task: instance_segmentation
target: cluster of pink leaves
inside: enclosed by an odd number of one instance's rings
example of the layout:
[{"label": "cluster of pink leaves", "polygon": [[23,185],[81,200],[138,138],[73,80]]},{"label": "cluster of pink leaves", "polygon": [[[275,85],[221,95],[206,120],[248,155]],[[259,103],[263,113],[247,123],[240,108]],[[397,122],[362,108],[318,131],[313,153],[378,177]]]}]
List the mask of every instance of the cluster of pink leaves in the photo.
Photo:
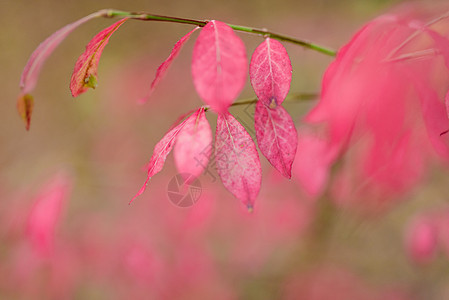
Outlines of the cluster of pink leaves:
[{"label": "cluster of pink leaves", "polygon": [[[210,108],[218,114],[217,127],[214,144],[217,171],[225,187],[251,210],[261,187],[261,166],[255,143],[242,125],[229,113],[228,108],[236,99],[245,85],[247,74],[247,66],[246,49],[241,39],[234,33],[233,29],[224,23],[212,20],[203,27],[194,47],[192,63],[193,82],[199,95],[208,106],[202,107],[192,114],[179,118],[182,122],[175,124],[156,146],[148,166],[147,180],[144,185],[133,199],[143,193],[150,179],[161,170],[168,155],[173,147],[176,164],[180,173],[191,174],[194,178],[200,175],[209,161],[211,153],[200,155],[212,142],[211,128],[205,116],[205,111]],[[267,38],[255,51],[251,60],[249,71],[252,86],[259,100],[257,104],[254,120],[257,140],[260,149],[274,167],[286,177],[291,178],[291,169],[297,146],[297,134],[293,121],[287,112],[281,105],[290,88],[292,68],[286,49],[278,41]],[[89,89],[97,86],[97,72],[100,56],[110,37],[127,19],[125,18],[98,33],[88,44],[84,53],[78,58],[71,79],[70,88],[74,98]],[[21,82],[22,90],[18,103],[20,112],[29,127],[32,109],[32,99],[29,93],[35,84],[39,70],[45,60],[54,49],[72,30],[92,17],[86,17],[59,30],[40,45],[35,51],[26,66]],[[177,42],[168,58],[161,64],[151,85],[149,95],[141,100],[145,101],[163,77],[185,43],[199,27],[191,31]],[[202,161],[196,161],[202,156]]]},{"label": "cluster of pink leaves", "polygon": [[[447,14],[434,20],[421,9],[404,8],[396,13],[382,16],[370,22],[354,35],[351,41],[339,51],[336,59],[328,68],[324,76],[320,103],[304,118],[308,128],[302,132],[300,152],[304,155],[298,156],[298,177],[307,190],[316,195],[322,193],[331,174],[334,180],[331,188],[334,198],[341,202],[366,205],[370,202],[377,207],[410,190],[422,177],[430,162],[438,157],[440,162],[449,160],[449,134],[444,134],[449,128],[449,122],[447,113],[449,81],[449,21]],[[310,153],[315,153],[314,159],[310,161]]]},{"label": "cluster of pink leaves", "polygon": [[[229,106],[234,102],[245,85],[247,70],[246,50],[244,44],[227,24],[213,20],[203,27],[193,49],[192,72],[194,84],[199,95],[209,107],[218,114],[214,146],[217,171],[225,187],[251,210],[259,192],[261,183],[261,166],[256,146],[247,131],[228,111]],[[255,125],[257,141],[260,149],[274,167],[287,177],[291,178],[291,169],[297,146],[297,133],[291,117],[280,105],[287,95],[290,85],[292,68],[286,49],[277,41],[267,38],[255,51],[252,57],[249,71],[252,85],[259,99],[255,115]],[[211,130],[204,115],[205,108],[201,108],[183,122],[170,130],[156,146],[149,165],[147,180],[136,196],[142,193],[151,177],[161,170],[162,165],[175,143],[175,160],[179,171],[196,177],[202,173],[210,158],[211,152],[203,153],[212,142]],[[159,68],[152,85],[152,89],[164,74],[174,57],[196,28],[178,41],[169,57]],[[196,160],[202,158],[201,164]]]}]

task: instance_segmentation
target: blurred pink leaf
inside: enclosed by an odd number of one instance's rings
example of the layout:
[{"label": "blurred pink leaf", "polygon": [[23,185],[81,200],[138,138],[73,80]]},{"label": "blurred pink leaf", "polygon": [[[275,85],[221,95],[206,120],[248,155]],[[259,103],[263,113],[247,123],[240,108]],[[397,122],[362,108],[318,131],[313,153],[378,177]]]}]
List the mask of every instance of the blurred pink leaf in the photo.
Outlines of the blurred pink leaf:
[{"label": "blurred pink leaf", "polygon": [[420,216],[415,219],[409,226],[406,238],[406,249],[409,256],[414,262],[419,263],[428,263],[433,259],[436,252],[438,239],[438,230],[436,224],[431,220],[433,219],[426,216]]},{"label": "blurred pink leaf", "polygon": [[54,245],[54,237],[55,229],[61,217],[63,207],[68,197],[72,184],[71,180],[67,174],[61,173],[52,178],[40,191],[34,201],[34,203],[27,220],[27,228],[26,233],[34,249],[41,255],[48,255],[52,253]]},{"label": "blurred pink leaf", "polygon": [[446,55],[448,47],[448,22],[436,24],[430,30],[413,27],[409,24],[428,24],[420,10],[404,10],[382,16],[370,22],[357,33],[350,42],[339,50],[335,60],[328,68],[323,78],[320,102],[306,115],[305,121],[325,130],[326,149],[322,155],[334,158],[329,166],[339,158],[343,158],[330,188],[336,201],[342,204],[351,204],[372,211],[381,207],[387,207],[392,201],[409,192],[421,180],[434,159],[449,160],[449,139],[439,136],[448,128],[448,118],[443,98],[448,89],[449,76],[441,54]]},{"label": "blurred pink leaf", "polygon": [[257,47],[252,56],[249,71],[251,83],[254,90],[259,100],[263,102],[266,106],[274,107],[281,104],[284,100],[289,90],[292,77],[292,68],[290,60],[286,50],[282,44],[276,40],[268,38]]},{"label": "blurred pink leaf", "polygon": [[261,184],[261,165],[256,147],[252,139],[245,129],[229,112],[218,115],[216,131],[215,149],[216,169],[224,185],[234,196],[242,201],[247,206],[250,211],[252,209],[256,198],[259,192]]},{"label": "blurred pink leaf", "polygon": [[[144,192],[148,183],[152,176],[153,176],[161,171],[165,163],[166,158],[172,149],[175,143],[176,139],[179,134],[183,129],[186,124],[191,123],[195,123],[197,117],[199,113],[204,108],[200,108],[197,113],[193,114],[183,121],[174,127],[169,130],[165,135],[156,145],[154,149],[153,154],[148,165],[148,171],[147,178],[144,184],[135,196],[131,199],[130,204],[139,196]],[[174,123],[177,124],[179,119]]]},{"label": "blurred pink leaf", "polygon": [[294,160],[298,142],[297,133],[294,123],[287,111],[282,106],[278,106],[273,109],[269,108],[262,102],[258,100],[256,107],[254,118],[255,122],[255,128],[258,146],[262,153],[277,170],[284,176],[291,179],[291,168]]},{"label": "blurred pink leaf", "polygon": [[192,64],[192,73],[194,84],[198,93],[205,103],[211,106],[212,109],[219,113],[224,113],[236,98],[244,87],[246,79],[247,65],[246,50],[242,41],[229,26],[224,23],[218,21],[212,20],[203,28],[194,46]]},{"label": "blurred pink leaf", "polygon": [[162,80],[174,59],[177,57],[184,44],[188,41],[190,37],[196,30],[200,28],[201,27],[195,27],[195,28],[184,36],[179,40],[177,42],[174,46],[170,54],[166,60],[158,67],[155,77],[152,82],[151,85],[148,95],[140,100],[141,103],[145,103],[149,98],[161,80]]},{"label": "blurred pink leaf", "polygon": [[32,97],[28,94],[35,88],[40,71],[47,58],[50,56],[55,49],[74,29],[86,22],[94,18],[99,17],[105,12],[103,11],[98,11],[70,24],[67,25],[55,32],[38,46],[31,55],[27,63],[24,68],[20,81],[20,85],[21,93],[18,104],[19,108],[19,113],[26,123],[27,129],[29,128],[31,115],[31,110],[29,110],[25,113],[26,117],[24,119],[24,111],[20,110],[24,97],[29,99]]},{"label": "blurred pink leaf", "polygon": [[128,19],[124,18],[98,33],[88,44],[84,53],[78,58],[73,71],[70,84],[70,89],[74,98],[85,92],[89,88],[96,88],[97,84],[97,76],[98,64],[103,50],[112,34]]},{"label": "blurred pink leaf", "polygon": [[210,126],[205,116],[204,108],[201,108],[194,114],[188,120],[176,138],[176,143],[174,147],[174,155],[175,161],[178,171],[182,174],[187,174],[195,179],[204,171],[208,164],[212,149],[212,134]]},{"label": "blurred pink leaf", "polygon": [[316,198],[322,194],[329,177],[328,170],[334,158],[329,155],[327,148],[327,141],[317,134],[312,133],[310,129],[300,128],[300,131],[298,139],[298,147],[295,160],[293,166],[293,176],[300,184],[307,194],[313,198]]}]

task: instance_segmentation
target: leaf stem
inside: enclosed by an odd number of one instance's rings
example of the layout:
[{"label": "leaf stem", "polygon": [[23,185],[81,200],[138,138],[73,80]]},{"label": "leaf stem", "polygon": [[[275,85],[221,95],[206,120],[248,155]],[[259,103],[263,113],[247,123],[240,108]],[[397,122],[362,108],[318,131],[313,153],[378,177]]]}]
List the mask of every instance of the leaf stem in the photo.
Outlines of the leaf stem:
[{"label": "leaf stem", "polygon": [[[312,100],[318,99],[319,95],[314,93],[297,93],[295,94],[287,95],[287,96],[284,101],[291,102],[298,102]],[[244,99],[237,101],[232,104],[231,103],[231,107],[245,105],[252,104],[256,104],[258,100],[257,98],[247,98],[249,99]]]},{"label": "leaf stem", "polygon": [[[287,95],[287,96],[284,101],[291,102],[299,102],[313,100],[317,99],[319,96],[319,94],[311,93],[298,93],[294,94]],[[235,102],[230,105],[230,107],[232,107],[246,105],[256,104],[258,100],[257,98],[249,98],[245,99],[242,99]],[[209,111],[210,110],[210,106],[209,105],[205,105],[201,107],[203,107],[205,112]]]},{"label": "leaf stem", "polygon": [[[226,24],[236,31],[249,33],[271,38],[281,41],[292,43],[324,54],[330,56],[336,56],[337,51],[311,42],[272,32],[265,29],[261,29],[244,26],[230,24]],[[147,21],[157,21],[187,24],[203,27],[210,21],[204,20],[189,19],[166,16],[156,15],[145,13],[128,12],[111,9],[109,10],[105,10],[102,16],[110,18],[115,17],[126,17],[132,19]]]}]

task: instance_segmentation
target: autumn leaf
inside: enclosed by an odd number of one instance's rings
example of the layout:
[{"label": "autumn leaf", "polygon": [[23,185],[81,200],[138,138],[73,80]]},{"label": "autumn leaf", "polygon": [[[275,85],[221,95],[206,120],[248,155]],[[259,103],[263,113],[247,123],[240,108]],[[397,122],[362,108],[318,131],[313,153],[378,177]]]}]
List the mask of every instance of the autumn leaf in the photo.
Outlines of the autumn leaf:
[{"label": "autumn leaf", "polygon": [[218,115],[216,131],[215,149],[216,169],[224,185],[234,196],[242,201],[247,206],[250,211],[252,209],[256,198],[259,192],[261,184],[261,165],[256,147],[251,137],[245,129],[230,113],[226,112]]},{"label": "autumn leaf", "polygon": [[94,18],[99,17],[105,12],[103,10],[98,12],[94,13],[65,26],[54,33],[39,45],[33,52],[24,68],[20,81],[20,85],[21,93],[18,100],[18,107],[20,116],[25,120],[27,129],[29,129],[31,117],[31,109],[32,105],[30,105],[32,97],[30,94],[35,87],[42,67],[47,59],[61,42],[76,28],[86,22]]},{"label": "autumn leaf", "polygon": [[292,68],[290,60],[286,50],[281,43],[272,39],[268,38],[257,47],[252,56],[249,71],[251,84],[259,100],[269,107],[275,107],[283,102],[289,90],[292,77]]},{"label": "autumn leaf", "polygon": [[181,131],[176,138],[176,142],[174,148],[174,156],[176,165],[180,174],[188,174],[190,178],[196,178],[203,173],[209,162],[209,160],[212,150],[212,134],[210,126],[205,116],[204,108],[202,108],[190,117],[187,121]]},{"label": "autumn leaf", "polygon": [[246,82],[247,62],[245,46],[242,41],[229,26],[224,23],[214,20],[209,22],[202,30],[194,46],[192,64],[192,74],[195,87],[198,93],[205,103],[211,106],[212,109],[219,113],[225,113],[227,109],[237,97],[243,88]]},{"label": "autumn leaf", "polygon": [[[186,125],[187,124],[195,124],[199,115],[202,113],[204,114],[204,110],[201,108],[195,113],[191,115],[186,119],[179,124],[179,119],[175,122],[176,126],[172,127],[165,135],[156,145],[153,151],[153,154],[148,164],[148,169],[147,178],[144,184],[138,192],[132,199],[129,203],[131,204],[134,199],[141,195],[145,191],[146,187],[150,180],[153,176],[161,171],[165,163],[166,158],[171,151],[176,141],[177,137]],[[202,126],[206,126],[203,123]]]},{"label": "autumn leaf", "polygon": [[258,101],[254,117],[257,142],[262,153],[275,168],[284,176],[291,179],[291,172],[292,164],[294,160],[297,148],[298,141],[296,129],[292,119],[286,110],[282,106],[278,106],[272,109],[268,107],[260,101]]},{"label": "autumn leaf", "polygon": [[89,88],[96,88],[97,84],[97,76],[98,64],[103,50],[112,34],[128,19],[124,18],[98,33],[88,44],[84,53],[78,58],[73,71],[70,84],[70,89],[74,98],[85,92]]},{"label": "autumn leaf", "polygon": [[162,80],[174,59],[177,57],[184,44],[188,41],[190,37],[199,27],[195,27],[195,28],[180,39],[174,46],[170,54],[166,60],[159,66],[156,72],[155,78],[153,80],[151,84],[150,90],[147,96],[141,99],[140,102],[143,103],[147,101],[161,80]]}]

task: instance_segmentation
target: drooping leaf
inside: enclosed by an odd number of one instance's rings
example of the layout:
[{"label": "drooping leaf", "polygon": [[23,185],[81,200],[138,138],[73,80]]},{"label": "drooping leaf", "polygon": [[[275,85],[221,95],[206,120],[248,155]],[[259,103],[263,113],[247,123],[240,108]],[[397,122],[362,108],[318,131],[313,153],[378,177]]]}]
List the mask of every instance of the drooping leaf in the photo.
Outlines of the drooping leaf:
[{"label": "drooping leaf", "polygon": [[192,74],[195,87],[198,93],[205,103],[211,106],[212,109],[219,113],[224,113],[236,98],[244,87],[246,79],[247,65],[246,50],[242,41],[229,26],[224,23],[213,20],[208,23],[202,30],[194,46],[192,64]]},{"label": "drooping leaf", "polygon": [[24,122],[25,122],[26,130],[29,130],[30,126],[31,117],[34,105],[34,101],[33,97],[29,94],[20,94],[17,103],[17,108],[20,115]]},{"label": "drooping leaf", "polygon": [[26,117],[24,119],[24,110],[21,109],[28,106],[23,106],[24,97],[26,96],[28,100],[31,99],[30,92],[35,88],[38,78],[41,69],[46,60],[60,43],[76,28],[84,23],[105,13],[103,10],[89,15],[79,20],[65,26],[54,33],[39,45],[33,52],[24,68],[20,81],[21,94],[18,102],[19,113],[26,122],[27,129],[29,130],[31,114],[31,110],[25,113]]},{"label": "drooping leaf", "polygon": [[98,33],[88,44],[84,53],[78,58],[73,71],[70,84],[70,89],[74,98],[85,92],[89,88],[96,88],[97,84],[97,74],[98,64],[103,50],[112,34],[128,19],[124,18]]},{"label": "drooping leaf", "polygon": [[134,199],[141,195],[144,192],[149,181],[153,176],[161,171],[165,163],[166,158],[171,151],[175,143],[177,137],[186,124],[186,123],[191,122],[191,118],[195,119],[197,114],[193,114],[183,121],[169,130],[165,135],[156,145],[153,151],[153,154],[148,164],[147,178],[144,184],[135,196],[131,200],[129,203],[130,205]]},{"label": "drooping leaf", "polygon": [[292,77],[292,68],[290,60],[286,50],[282,44],[276,40],[268,38],[257,47],[252,56],[249,71],[251,84],[259,100],[269,107],[274,107],[281,104],[284,100],[289,90]]},{"label": "drooping leaf", "polygon": [[253,206],[260,189],[261,183],[261,165],[256,147],[251,137],[242,125],[229,113],[227,112],[218,115],[216,131],[215,149],[216,169],[224,185],[235,197],[239,199],[251,210]]},{"label": "drooping leaf", "polygon": [[291,168],[295,157],[298,141],[296,129],[292,119],[286,110],[282,106],[278,106],[272,109],[268,107],[260,101],[258,101],[254,115],[256,136],[258,145],[262,153],[275,168],[284,176],[291,179]]},{"label": "drooping leaf", "polygon": [[176,165],[180,174],[187,174],[192,178],[196,178],[203,173],[203,171],[207,168],[212,149],[212,134],[210,126],[205,116],[204,108],[201,108],[187,120],[183,128],[178,135],[176,139],[176,143],[174,147],[174,156]]},{"label": "drooping leaf", "polygon": [[151,84],[150,90],[147,96],[143,98],[142,98],[140,102],[143,103],[147,101],[161,80],[162,80],[174,59],[177,57],[184,44],[188,41],[190,37],[199,27],[195,27],[195,28],[184,36],[179,40],[177,42],[174,46],[170,54],[166,60],[159,66],[156,72],[155,78],[153,80]]}]

